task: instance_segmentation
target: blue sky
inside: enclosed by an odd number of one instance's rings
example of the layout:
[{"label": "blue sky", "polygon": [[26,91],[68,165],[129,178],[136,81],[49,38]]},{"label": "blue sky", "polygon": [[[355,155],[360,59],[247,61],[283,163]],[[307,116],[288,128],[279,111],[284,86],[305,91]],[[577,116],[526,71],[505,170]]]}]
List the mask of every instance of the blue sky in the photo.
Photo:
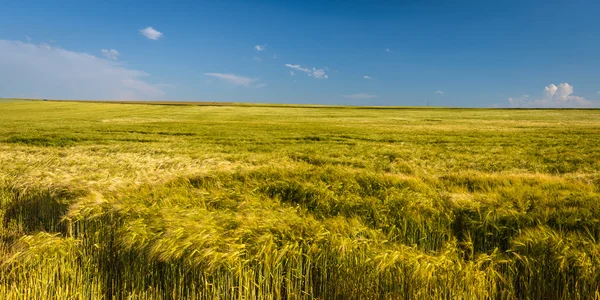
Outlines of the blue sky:
[{"label": "blue sky", "polygon": [[600,107],[600,1],[584,0],[560,1],[466,1],[312,1],[178,1],[174,2],[128,1],[27,1],[5,0],[0,6],[0,97],[29,97],[75,99],[127,99],[371,105],[429,105],[475,107],[501,106],[544,107]]}]

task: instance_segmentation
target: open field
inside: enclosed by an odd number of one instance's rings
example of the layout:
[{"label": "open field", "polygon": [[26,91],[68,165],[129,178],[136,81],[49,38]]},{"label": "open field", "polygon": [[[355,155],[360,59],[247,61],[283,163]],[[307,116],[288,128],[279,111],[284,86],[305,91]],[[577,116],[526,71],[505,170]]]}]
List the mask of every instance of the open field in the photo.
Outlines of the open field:
[{"label": "open field", "polygon": [[600,110],[385,109],[348,109],[288,107],[181,106],[25,101],[0,101],[0,299],[490,299],[591,299],[600,298]]}]

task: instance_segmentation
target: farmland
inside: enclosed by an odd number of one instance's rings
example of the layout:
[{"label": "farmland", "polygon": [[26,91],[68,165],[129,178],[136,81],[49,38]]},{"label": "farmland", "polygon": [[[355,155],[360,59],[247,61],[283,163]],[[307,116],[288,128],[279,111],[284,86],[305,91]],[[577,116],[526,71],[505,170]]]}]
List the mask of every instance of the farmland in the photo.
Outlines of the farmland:
[{"label": "farmland", "polygon": [[184,106],[14,100],[0,102],[0,299],[479,299],[587,299],[600,298],[600,110],[524,110],[413,108],[291,107],[222,105]]}]

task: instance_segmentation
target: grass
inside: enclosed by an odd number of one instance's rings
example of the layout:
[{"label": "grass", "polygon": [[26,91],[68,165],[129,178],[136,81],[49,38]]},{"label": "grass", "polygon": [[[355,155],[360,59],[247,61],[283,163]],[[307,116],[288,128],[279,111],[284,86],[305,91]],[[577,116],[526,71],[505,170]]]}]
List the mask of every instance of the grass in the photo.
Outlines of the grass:
[{"label": "grass", "polygon": [[0,299],[435,299],[585,299],[600,298],[600,110],[498,110],[476,109],[375,109],[318,107],[139,105],[135,104],[13,100],[0,103]]}]

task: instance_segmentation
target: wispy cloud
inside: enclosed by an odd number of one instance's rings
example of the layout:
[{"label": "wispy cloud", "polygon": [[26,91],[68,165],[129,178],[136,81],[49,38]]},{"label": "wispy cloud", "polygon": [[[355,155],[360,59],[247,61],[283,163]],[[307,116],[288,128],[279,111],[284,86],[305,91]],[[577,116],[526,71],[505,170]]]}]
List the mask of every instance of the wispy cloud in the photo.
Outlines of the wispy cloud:
[{"label": "wispy cloud", "polygon": [[360,93],[356,94],[346,95],[342,96],[345,98],[360,99],[364,99],[375,98],[378,96],[376,95],[363,93]]},{"label": "wispy cloud", "polygon": [[299,70],[304,72],[308,72],[307,73],[311,72],[310,69],[304,68],[303,69],[300,65],[292,64],[285,64],[285,66],[290,68]]},{"label": "wispy cloud", "polygon": [[25,37],[28,42],[32,41],[30,40],[32,39],[28,36]]},{"label": "wispy cloud", "polygon": [[[292,71],[290,71],[290,76],[295,76],[295,73]],[[599,91],[599,93],[600,93],[600,92]]]},{"label": "wispy cloud", "polygon": [[102,49],[101,51],[104,56],[109,59],[114,60],[118,60],[120,54],[117,50],[113,49],[107,50],[109,49]]},{"label": "wispy cloud", "polygon": [[266,49],[267,45],[267,44],[263,45],[255,45],[254,49],[258,51],[264,51]]},{"label": "wispy cloud", "polygon": [[311,75],[315,77],[315,78],[322,79],[327,79],[328,77],[328,76],[323,69],[317,69],[313,68],[313,70],[312,74],[309,74],[309,76]]},{"label": "wispy cloud", "polygon": [[520,97],[508,99],[509,105],[513,107],[556,107],[560,108],[577,107],[589,107],[594,106],[592,102],[582,97],[572,95],[574,91],[573,86],[565,82],[558,85],[552,84],[545,87],[543,97],[539,99],[533,99],[528,95],[524,95]]},{"label": "wispy cloud", "polygon": [[439,95],[444,95],[444,92],[440,90],[436,90],[438,91],[434,92],[434,94]]},{"label": "wispy cloud", "polygon": [[308,76],[311,76],[318,79],[327,79],[328,77],[324,69],[318,69],[314,67],[312,69],[308,68],[305,68],[300,65],[296,64],[285,64],[286,67],[294,69],[303,72],[307,73]]},{"label": "wispy cloud", "polygon": [[385,48],[387,49],[385,51],[389,53],[393,52],[394,51],[389,48]]},{"label": "wispy cloud", "polygon": [[373,78],[371,77],[366,75],[362,77],[365,79],[370,80]]},{"label": "wispy cloud", "polygon": [[261,83],[257,85],[256,84],[255,88],[263,88],[267,86],[267,83]]},{"label": "wispy cloud", "polygon": [[525,94],[518,97],[512,97],[508,99],[509,105],[512,107],[517,107],[526,106],[530,101],[530,96]]},{"label": "wispy cloud", "polygon": [[164,85],[150,83],[146,79],[150,75],[141,71],[130,69],[114,61],[84,53],[76,52],[44,44],[36,44],[18,41],[0,40],[0,64],[2,68],[0,72],[0,89],[5,97],[21,97],[62,99],[111,100],[115,99],[126,100],[149,100],[162,99],[165,94]]},{"label": "wispy cloud", "polygon": [[158,31],[151,27],[148,27],[146,28],[138,31],[147,38],[153,40],[157,40],[163,37],[164,36],[162,32]]},{"label": "wispy cloud", "polygon": [[256,61],[262,62],[264,60],[262,58],[254,56],[252,59]]},{"label": "wispy cloud", "polygon": [[204,73],[205,76],[215,77],[216,78],[227,82],[237,86],[251,87],[257,80],[258,79],[233,74],[217,73]]}]

